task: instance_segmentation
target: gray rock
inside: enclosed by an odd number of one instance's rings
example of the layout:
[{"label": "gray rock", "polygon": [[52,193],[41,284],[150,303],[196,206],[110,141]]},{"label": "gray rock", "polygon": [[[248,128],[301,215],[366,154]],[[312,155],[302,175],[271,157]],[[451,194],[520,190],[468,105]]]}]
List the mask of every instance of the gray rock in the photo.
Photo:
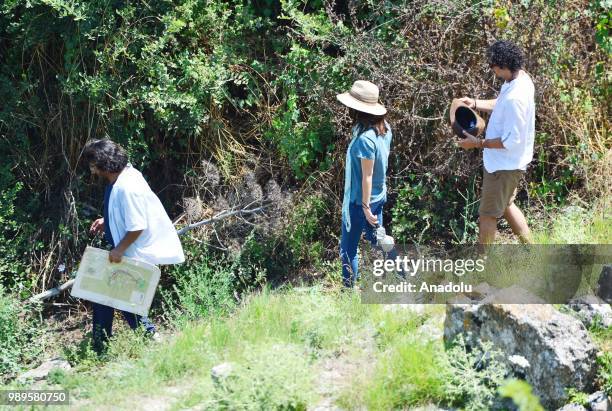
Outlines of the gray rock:
[{"label": "gray rock", "polygon": [[604,266],[600,275],[596,292],[596,295],[606,302],[612,305],[612,265],[609,264]]},{"label": "gray rock", "polygon": [[588,411],[586,408],[581,405],[575,404],[568,404],[556,410],[559,411]]},{"label": "gray rock", "polygon": [[52,370],[56,369],[60,369],[66,371],[71,369],[69,362],[64,359],[60,358],[55,358],[44,362],[36,368],[28,371],[18,376],[17,381],[21,383],[28,381],[38,381],[46,379],[48,375]]},{"label": "gray rock", "polygon": [[530,367],[529,361],[524,357],[520,355],[512,355],[508,357],[508,362],[515,375],[516,375],[524,379]]},{"label": "gray rock", "polygon": [[599,317],[604,327],[612,327],[612,307],[604,301],[598,297],[593,295],[587,295],[572,300],[566,305],[577,313],[579,317],[586,327],[590,327]]},{"label": "gray rock", "polygon": [[589,396],[587,400],[589,404],[590,411],[612,411],[612,399],[606,395],[603,391],[597,391]]},{"label": "gray rock", "polygon": [[597,368],[595,360],[597,351],[584,326],[577,318],[559,312],[550,305],[542,304],[448,304],[446,314],[444,335],[445,341],[451,341],[459,334],[464,334],[466,342],[474,347],[482,340],[491,341],[495,347],[510,356],[521,355],[530,365],[525,371],[525,378],[534,388],[534,392],[540,399],[545,408],[554,409],[563,405],[566,397],[565,388],[571,387],[588,392],[592,387]]}]

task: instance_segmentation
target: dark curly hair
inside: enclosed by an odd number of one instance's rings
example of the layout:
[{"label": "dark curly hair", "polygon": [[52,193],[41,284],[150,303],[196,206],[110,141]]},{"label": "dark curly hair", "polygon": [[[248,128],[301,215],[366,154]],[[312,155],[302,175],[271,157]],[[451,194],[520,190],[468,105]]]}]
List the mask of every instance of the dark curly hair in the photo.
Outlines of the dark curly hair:
[{"label": "dark curly hair", "polygon": [[490,66],[495,66],[508,69],[512,72],[516,72],[523,67],[524,57],[522,50],[515,44],[509,41],[497,41],[490,46],[487,51],[487,59]]},{"label": "dark curly hair", "polygon": [[123,170],[126,166],[128,162],[128,158],[126,152],[119,144],[107,139],[88,140],[83,150],[83,160],[88,164],[93,164],[100,170],[112,173],[117,173]]}]

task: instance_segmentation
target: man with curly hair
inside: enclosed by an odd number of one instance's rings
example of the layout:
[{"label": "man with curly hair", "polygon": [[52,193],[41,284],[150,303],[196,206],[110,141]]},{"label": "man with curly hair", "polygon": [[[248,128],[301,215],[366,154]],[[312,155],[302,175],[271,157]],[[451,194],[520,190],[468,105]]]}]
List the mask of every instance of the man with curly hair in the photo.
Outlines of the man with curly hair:
[{"label": "man with curly hair", "polygon": [[485,135],[485,139],[478,138],[464,131],[465,138],[458,141],[458,145],[465,149],[482,149],[484,168],[479,213],[479,243],[484,244],[494,243],[497,227],[497,219],[503,216],[509,223],[513,231],[522,242],[531,242],[530,231],[523,213],[514,203],[517,187],[524,175],[528,164],[532,161],[535,131],[535,116],[534,85],[530,77],[523,69],[524,58],[521,49],[511,41],[497,41],[488,48],[487,57],[489,65],[497,77],[505,81],[496,99],[484,100],[464,97],[460,100],[477,111],[491,113]]},{"label": "man with curly hair", "polygon": [[[90,233],[103,233],[105,240],[113,247],[108,256],[111,263],[120,263],[123,256],[136,258],[152,264],[175,264],[184,262],[184,254],[175,229],[158,197],[154,194],[140,172],[129,164],[127,155],[120,145],[110,140],[103,139],[88,141],[83,151],[83,159],[89,166],[91,173],[102,177],[107,183],[105,190],[103,208],[103,217],[95,220],[90,227]],[[93,303],[93,349],[100,353],[112,332],[114,308]],[[141,324],[150,335],[155,336],[155,327],[148,319],[122,310],[123,316],[133,330]]]}]

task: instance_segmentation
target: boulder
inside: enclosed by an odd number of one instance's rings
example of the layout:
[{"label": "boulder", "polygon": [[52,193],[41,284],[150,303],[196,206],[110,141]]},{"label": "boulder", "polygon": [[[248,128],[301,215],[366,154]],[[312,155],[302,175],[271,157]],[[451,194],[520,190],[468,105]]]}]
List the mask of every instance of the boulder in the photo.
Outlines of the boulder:
[{"label": "boulder", "polygon": [[593,295],[587,295],[571,300],[568,304],[569,308],[576,312],[581,321],[585,324],[586,327],[589,327],[599,320],[604,327],[612,327],[612,307],[604,301],[598,297]]},{"label": "boulder", "polygon": [[612,399],[606,395],[603,391],[599,391],[590,395],[587,399],[589,406],[590,411],[612,411]]},{"label": "boulder", "polygon": [[64,359],[60,358],[54,358],[46,361],[36,368],[28,371],[18,376],[17,381],[21,383],[25,383],[27,381],[38,381],[46,379],[48,375],[52,370],[56,369],[60,369],[66,371],[71,369],[69,362]]},{"label": "boulder", "polygon": [[534,392],[540,399],[546,409],[555,409],[563,405],[566,397],[565,390],[568,386],[589,393],[596,375],[597,367],[595,359],[597,351],[584,326],[579,320],[569,315],[560,313],[550,305],[542,304],[485,304],[447,304],[444,334],[445,341],[451,341],[459,334],[463,334],[468,345],[476,346],[482,340],[491,341],[495,347],[509,356],[520,356],[524,358],[513,357],[516,361],[509,361],[514,368],[521,367],[526,380],[534,387]]},{"label": "boulder", "polygon": [[587,401],[587,407],[577,404],[568,404],[560,408],[556,411],[612,411],[612,399],[606,395],[603,391],[598,391],[588,396]]},{"label": "boulder", "polygon": [[557,409],[557,411],[588,411],[584,406],[576,404],[569,404]]}]

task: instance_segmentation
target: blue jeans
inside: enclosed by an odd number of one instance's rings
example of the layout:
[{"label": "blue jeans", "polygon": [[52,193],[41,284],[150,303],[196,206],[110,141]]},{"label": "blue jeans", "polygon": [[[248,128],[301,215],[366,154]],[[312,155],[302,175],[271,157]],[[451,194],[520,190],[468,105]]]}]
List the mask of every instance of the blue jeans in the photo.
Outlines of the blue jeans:
[{"label": "blue jeans", "polygon": [[[348,233],[343,222],[340,246],[340,255],[342,263],[342,274],[344,287],[352,287],[359,277],[357,249],[363,232],[365,231],[365,238],[375,246],[377,245],[375,228],[367,222],[361,204],[351,203],[349,209],[351,224],[351,229]],[[373,215],[377,216],[379,225],[383,226],[383,207],[386,201],[382,200],[370,204],[370,209]],[[397,256],[397,251],[394,249],[385,255],[385,259],[389,259],[394,260]]]},{"label": "blue jeans", "polygon": [[[112,327],[114,315],[114,308],[96,303],[92,303],[93,309],[93,347],[96,352],[101,353],[103,350],[105,344],[112,335]],[[121,311],[122,315],[132,330],[136,329],[141,324],[147,332],[151,334],[155,332],[155,327],[148,317],[142,317],[138,315],[124,311]]]}]

